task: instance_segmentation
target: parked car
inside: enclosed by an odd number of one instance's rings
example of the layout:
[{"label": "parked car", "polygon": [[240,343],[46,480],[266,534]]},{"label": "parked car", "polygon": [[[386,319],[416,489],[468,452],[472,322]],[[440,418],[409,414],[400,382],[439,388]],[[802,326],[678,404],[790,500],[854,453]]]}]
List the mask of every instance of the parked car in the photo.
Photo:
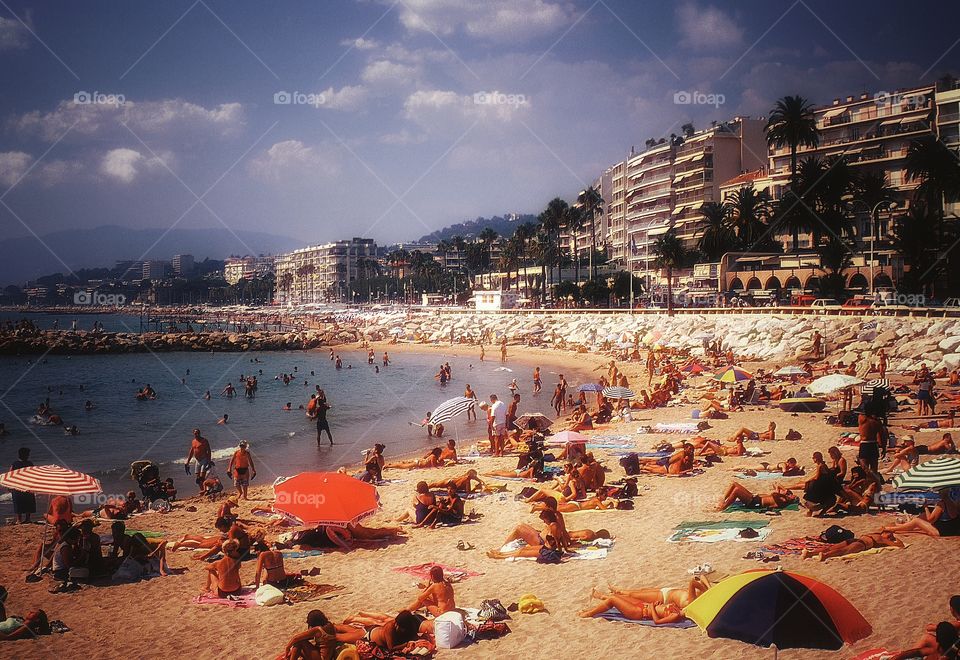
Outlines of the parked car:
[{"label": "parked car", "polygon": [[856,295],[844,302],[842,306],[845,309],[855,310],[856,309],[869,309],[872,305],[875,297],[863,295]]},{"label": "parked car", "polygon": [[812,301],[811,307],[819,310],[832,309],[837,309],[841,308],[841,304],[836,299],[830,298],[820,298]]}]

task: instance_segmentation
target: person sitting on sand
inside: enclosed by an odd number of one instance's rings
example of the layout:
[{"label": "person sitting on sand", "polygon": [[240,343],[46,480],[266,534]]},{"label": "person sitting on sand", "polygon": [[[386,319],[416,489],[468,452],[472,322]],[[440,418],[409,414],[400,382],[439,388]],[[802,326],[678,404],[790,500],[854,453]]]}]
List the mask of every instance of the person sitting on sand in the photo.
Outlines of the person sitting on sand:
[{"label": "person sitting on sand", "polygon": [[141,533],[126,534],[126,529],[123,521],[116,521],[111,525],[112,537],[112,542],[109,556],[111,564],[121,565],[129,558],[134,560],[141,565],[144,573],[158,573],[162,576],[170,575],[170,570],[166,557],[166,548],[167,544],[165,538],[147,538]]},{"label": "person sitting on sand", "polygon": [[829,558],[854,554],[875,548],[888,547],[906,547],[890,530],[873,533],[866,534],[854,539],[834,544],[827,548],[814,552],[804,548],[801,554],[801,559],[807,559],[818,555],[821,562]]},{"label": "person sitting on sand", "polygon": [[441,450],[440,460],[446,463],[452,464],[458,461],[456,446],[456,442],[454,438],[448,438],[446,447]]},{"label": "person sitting on sand", "polygon": [[733,446],[725,446],[711,440],[706,440],[703,444],[698,453],[701,455],[714,456],[742,456],[746,454],[746,450],[742,436],[737,436]]},{"label": "person sitting on sand", "polygon": [[841,491],[841,487],[837,480],[834,472],[826,465],[821,452],[814,452],[813,456],[814,468],[812,475],[807,479],[794,486],[803,488],[803,502],[807,516],[822,516],[836,505],[838,496]]},{"label": "person sitting on sand", "polygon": [[576,468],[579,472],[583,481],[587,491],[596,491],[605,483],[605,472],[603,467],[595,458],[592,452],[587,452],[582,459],[581,465]]},{"label": "person sitting on sand", "polygon": [[919,460],[919,455],[913,436],[905,436],[901,445],[898,447],[893,455],[894,460],[886,471],[887,474],[891,474],[901,466],[903,470],[908,470],[918,464]]},{"label": "person sitting on sand", "polygon": [[624,589],[608,585],[612,595],[626,597],[630,599],[652,604],[656,603],[665,604],[671,604],[681,609],[686,607],[712,586],[706,576],[695,576],[690,581],[687,588],[660,588],[652,587],[632,589]]},{"label": "person sitting on sand", "polygon": [[851,469],[851,482],[843,487],[843,498],[848,504],[841,505],[845,509],[859,513],[868,511],[876,495],[882,487],[883,479],[880,475],[872,471],[865,462],[861,460],[860,464]]},{"label": "person sitting on sand", "polygon": [[766,508],[771,509],[781,509],[798,500],[791,490],[785,489],[777,485],[774,491],[769,493],[754,494],[741,484],[734,481],[727,489],[720,504],[716,510],[721,511],[738,502],[747,508],[756,509]]},{"label": "person sitting on sand", "polygon": [[583,499],[587,494],[579,472],[574,469],[573,464],[568,462],[564,464],[564,475],[554,481],[554,488],[543,487],[523,501],[530,504],[540,501],[549,496],[554,498],[561,502]]},{"label": "person sitting on sand", "polygon": [[552,537],[555,541],[557,549],[562,552],[568,550],[569,546],[564,541],[564,534],[557,522],[557,514],[550,510],[544,510],[539,513],[539,518],[546,525],[543,533],[538,532],[528,525],[519,525],[507,539],[504,545],[521,538],[527,545],[511,552],[502,552],[498,550],[491,550],[486,553],[488,557],[499,559],[511,557],[539,557],[539,550],[546,545],[546,537]]},{"label": "person sitting on sand", "polygon": [[432,530],[441,522],[447,525],[452,526],[459,525],[463,520],[465,513],[465,506],[464,501],[457,492],[457,488],[455,483],[451,481],[447,485],[447,497],[439,499],[433,508],[421,522],[414,525],[416,527],[420,527],[429,525]]},{"label": "person sitting on sand", "polygon": [[639,465],[641,473],[668,475],[678,475],[691,471],[694,466],[694,447],[688,443],[684,443],[679,449],[669,456],[662,458],[643,458],[639,459]]},{"label": "person sitting on sand", "polygon": [[346,632],[347,626],[337,626],[329,621],[325,614],[319,610],[312,610],[308,613],[306,621],[308,628],[305,632],[297,634],[288,641],[282,656],[283,660],[335,660],[335,652],[339,643],[338,632],[342,629]]},{"label": "person sitting on sand", "polygon": [[582,405],[577,407],[571,415],[569,424],[566,430],[576,432],[593,429],[593,421],[585,406]]},{"label": "person sitting on sand", "polygon": [[438,447],[431,450],[425,457],[411,460],[393,462],[384,464],[384,468],[399,469],[409,469],[431,468],[441,466],[442,462],[440,458],[442,452],[441,448]]},{"label": "person sitting on sand", "polygon": [[70,524],[73,522],[74,515],[72,498],[68,496],[58,495],[51,499],[45,518],[49,525],[55,525],[59,520],[63,520]]},{"label": "person sitting on sand", "polygon": [[391,652],[401,655],[413,649],[415,640],[420,636],[422,624],[426,621],[425,617],[418,616],[407,610],[403,610],[394,617],[379,613],[367,612],[361,612],[345,619],[344,624],[361,624],[363,628],[355,628],[343,634],[338,627],[338,639],[349,643],[364,640],[375,646],[382,651]]},{"label": "person sitting on sand", "polygon": [[[457,491],[463,493],[480,492],[485,484],[479,477],[476,469],[471,469],[462,475],[446,480],[428,483],[428,489],[434,489],[445,488],[451,483],[455,484]],[[472,485],[475,481],[477,485]]]},{"label": "person sitting on sand", "polygon": [[430,583],[424,590],[406,609],[412,612],[424,608],[434,617],[456,609],[454,590],[452,584],[445,579],[442,566],[434,565],[429,571]]},{"label": "person sitting on sand", "polygon": [[914,647],[893,656],[889,660],[910,660],[914,658],[935,658],[949,647],[939,645],[951,638],[948,626],[953,628],[954,634],[960,633],[960,595],[954,595],[949,599],[950,612],[954,620],[942,622],[938,624],[927,624],[924,633]]},{"label": "person sitting on sand", "polygon": [[396,519],[396,522],[407,522],[412,518],[418,526],[436,505],[436,496],[430,492],[430,487],[426,481],[419,481],[416,486],[416,491],[413,500],[413,515],[411,516],[409,511],[404,512],[401,516]]},{"label": "person sitting on sand", "polygon": [[594,588],[591,592],[591,598],[601,601],[597,606],[579,611],[578,616],[582,618],[588,618],[593,617],[615,608],[627,619],[640,621],[647,620],[659,625],[677,622],[683,620],[684,616],[680,608],[673,604],[661,603],[650,603],[620,595],[605,595]]},{"label": "person sitting on sand", "polygon": [[903,523],[885,526],[881,530],[903,534],[912,533],[925,534],[934,537],[951,537],[960,536],[960,503],[950,496],[950,489],[944,488],[939,491],[940,500],[934,508],[925,507],[923,512],[916,517]]},{"label": "person sitting on sand", "polygon": [[285,589],[302,582],[302,577],[295,573],[287,573],[284,566],[283,555],[278,544],[274,542],[269,549],[259,553],[257,560],[254,585],[259,588],[261,584],[261,576],[265,573],[263,583],[271,585],[280,589]]},{"label": "person sitting on sand", "polygon": [[236,495],[231,495],[225,499],[223,503],[219,507],[216,518],[225,520],[232,525],[232,524],[238,520],[239,516],[234,510],[240,506]]},{"label": "person sitting on sand", "polygon": [[[596,496],[580,501],[571,501],[559,503],[557,508],[560,512],[565,513],[579,511],[616,509],[617,502],[608,498],[608,491],[607,487],[603,486],[597,490]],[[532,511],[544,510],[546,508],[543,502],[539,502],[533,506]]]},{"label": "person sitting on sand", "polygon": [[222,545],[222,558],[205,567],[208,572],[204,589],[201,594],[214,593],[211,587],[216,584],[216,595],[220,598],[226,598],[239,595],[242,588],[242,582],[239,572],[241,557],[239,550],[239,544],[234,540],[227,540]]}]

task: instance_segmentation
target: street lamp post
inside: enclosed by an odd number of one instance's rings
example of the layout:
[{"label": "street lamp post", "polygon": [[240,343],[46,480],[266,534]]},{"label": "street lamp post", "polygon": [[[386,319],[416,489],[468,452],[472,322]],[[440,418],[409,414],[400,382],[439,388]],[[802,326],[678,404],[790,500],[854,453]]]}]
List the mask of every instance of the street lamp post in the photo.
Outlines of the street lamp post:
[{"label": "street lamp post", "polygon": [[[869,251],[870,273],[869,291],[871,296],[874,296],[875,248],[875,242],[877,231],[878,220],[877,213],[881,207],[887,207],[891,211],[898,208],[898,202],[891,200],[882,200],[874,205],[870,211],[870,247]],[[857,203],[863,204],[864,208],[868,206],[866,202],[859,199],[853,199],[850,204]]]}]

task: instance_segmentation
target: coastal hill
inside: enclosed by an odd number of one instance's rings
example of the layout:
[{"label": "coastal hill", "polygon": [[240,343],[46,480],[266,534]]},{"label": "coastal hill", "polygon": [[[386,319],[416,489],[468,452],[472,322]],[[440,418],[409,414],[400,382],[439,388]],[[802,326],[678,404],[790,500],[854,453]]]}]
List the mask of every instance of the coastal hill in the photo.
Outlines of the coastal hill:
[{"label": "coastal hill", "polygon": [[479,217],[474,220],[453,224],[421,237],[418,242],[433,243],[443,240],[450,240],[457,236],[461,236],[466,239],[475,238],[486,228],[491,228],[500,236],[510,237],[519,225],[528,222],[537,222],[537,216],[532,214],[506,214],[502,216],[494,216],[490,218]]},{"label": "coastal hill", "polygon": [[302,246],[302,241],[289,237],[259,232],[239,230],[233,233],[223,228],[176,228],[166,233],[164,228],[134,229],[111,225],[106,225],[90,229],[74,229],[58,231],[41,236],[42,243],[32,236],[0,239],[0,284],[18,283],[45,274],[65,271],[63,260],[69,268],[110,267],[118,260],[131,259],[169,259],[176,254],[193,254],[198,259],[209,258],[222,259],[233,254],[268,254],[292,250]]}]

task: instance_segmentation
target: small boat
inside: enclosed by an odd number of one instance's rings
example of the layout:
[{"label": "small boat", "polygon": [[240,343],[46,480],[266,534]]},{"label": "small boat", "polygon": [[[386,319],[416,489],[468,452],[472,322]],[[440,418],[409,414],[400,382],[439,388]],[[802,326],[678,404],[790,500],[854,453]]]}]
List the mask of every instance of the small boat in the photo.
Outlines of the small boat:
[{"label": "small boat", "polygon": [[784,399],[779,402],[779,406],[783,411],[790,412],[820,412],[824,410],[826,406],[826,400],[813,397],[808,397],[804,398],[790,398]]}]

